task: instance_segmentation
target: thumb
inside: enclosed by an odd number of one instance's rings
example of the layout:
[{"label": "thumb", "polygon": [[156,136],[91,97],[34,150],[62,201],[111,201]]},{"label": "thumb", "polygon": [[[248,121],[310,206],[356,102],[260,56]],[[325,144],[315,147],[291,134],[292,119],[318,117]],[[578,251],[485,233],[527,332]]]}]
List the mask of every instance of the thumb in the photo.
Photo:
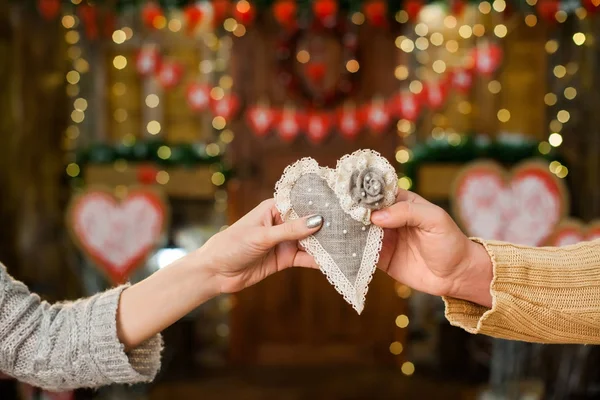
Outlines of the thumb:
[{"label": "thumb", "polygon": [[290,221],[277,225],[265,228],[266,230],[265,237],[266,243],[269,247],[273,247],[282,242],[298,240],[303,239],[317,232],[323,224],[324,218],[319,215],[315,215]]},{"label": "thumb", "polygon": [[373,223],[383,228],[393,229],[403,227],[413,227],[425,230],[430,230],[443,223],[447,215],[445,211],[439,207],[430,203],[417,203],[409,201],[400,201],[386,209],[374,212],[371,219]]}]

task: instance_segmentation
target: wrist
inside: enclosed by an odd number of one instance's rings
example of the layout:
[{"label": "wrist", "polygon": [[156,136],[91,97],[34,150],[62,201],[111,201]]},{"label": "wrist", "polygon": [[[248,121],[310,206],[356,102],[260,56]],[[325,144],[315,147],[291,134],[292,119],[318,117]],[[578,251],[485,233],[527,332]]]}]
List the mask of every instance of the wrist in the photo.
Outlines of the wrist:
[{"label": "wrist", "polygon": [[202,297],[205,297],[204,301],[208,300],[221,294],[220,279],[219,275],[214,268],[214,264],[211,259],[204,246],[189,254],[189,263],[190,277],[198,286],[204,294]]},{"label": "wrist", "polygon": [[492,298],[490,289],[493,276],[493,267],[490,255],[482,244],[469,240],[466,260],[466,264],[460,276],[456,279],[453,291],[448,295],[451,297],[472,302],[486,307],[491,308],[492,304]]}]

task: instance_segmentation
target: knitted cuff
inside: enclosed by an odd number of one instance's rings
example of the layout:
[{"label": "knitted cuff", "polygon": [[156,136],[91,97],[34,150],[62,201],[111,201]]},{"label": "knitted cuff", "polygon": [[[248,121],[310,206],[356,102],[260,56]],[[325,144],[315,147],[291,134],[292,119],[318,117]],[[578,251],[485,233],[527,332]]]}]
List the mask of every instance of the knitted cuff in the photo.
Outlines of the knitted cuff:
[{"label": "knitted cuff", "polygon": [[121,292],[129,286],[123,285],[99,295],[95,300],[91,311],[90,330],[90,338],[91,354],[98,368],[107,379],[107,383],[127,383],[148,382],[154,379],[160,367],[160,360],[162,348],[162,338],[159,334],[145,342],[135,349],[126,354],[124,348],[117,336],[116,317]]}]

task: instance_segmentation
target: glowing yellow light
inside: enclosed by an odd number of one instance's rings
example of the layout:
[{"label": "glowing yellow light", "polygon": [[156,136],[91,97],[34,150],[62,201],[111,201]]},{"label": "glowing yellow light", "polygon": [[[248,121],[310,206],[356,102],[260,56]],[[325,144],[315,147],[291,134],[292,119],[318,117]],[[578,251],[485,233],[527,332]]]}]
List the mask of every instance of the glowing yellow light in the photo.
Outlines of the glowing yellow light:
[{"label": "glowing yellow light", "polygon": [[421,82],[417,80],[413,80],[409,85],[409,89],[411,93],[417,94],[421,93],[423,89],[423,86]]},{"label": "glowing yellow light", "polygon": [[571,100],[575,98],[577,94],[577,92],[575,88],[573,87],[567,87],[564,91],[564,96],[569,100]]},{"label": "glowing yellow light", "polygon": [[226,125],[226,121],[224,117],[221,116],[217,116],[213,118],[212,125],[214,129],[220,130],[224,129]]},{"label": "glowing yellow light", "polygon": [[540,143],[538,146],[538,150],[540,153],[541,154],[545,155],[550,153],[551,149],[551,147],[550,143],[546,142],[540,142]]},{"label": "glowing yellow light", "polygon": [[404,132],[408,132],[411,131],[412,127],[412,123],[409,121],[405,119],[400,119],[397,123],[397,127],[398,131]]},{"label": "glowing yellow light", "polygon": [[433,61],[432,68],[436,73],[441,74],[445,72],[446,70],[446,65],[444,61],[440,60]]},{"label": "glowing yellow light", "polygon": [[510,112],[506,109],[500,109],[497,114],[497,117],[499,121],[505,123],[509,121],[510,119]]},{"label": "glowing yellow light", "polygon": [[470,113],[471,113],[472,109],[471,103],[465,100],[462,100],[458,105],[458,111],[462,114],[466,115]]},{"label": "glowing yellow light", "polygon": [[352,23],[353,23],[357,25],[361,25],[363,24],[365,20],[365,15],[360,12],[356,12],[352,14],[351,19]]},{"label": "glowing yellow light", "polygon": [[554,75],[558,78],[563,78],[566,74],[566,69],[565,67],[561,65],[558,65],[554,67],[553,71]]},{"label": "glowing yellow light", "polygon": [[244,25],[242,24],[238,24],[233,32],[233,34],[237,37],[243,37],[246,33],[246,29]]},{"label": "glowing yellow light", "polygon": [[66,89],[67,95],[70,97],[74,97],[78,95],[79,93],[79,86],[77,85],[69,84]]},{"label": "glowing yellow light", "polygon": [[458,51],[459,47],[459,45],[457,41],[455,40],[450,40],[446,42],[446,48],[450,53],[454,53]]},{"label": "glowing yellow light", "polygon": [[158,121],[154,120],[153,120],[147,123],[147,131],[152,135],[156,135],[160,133],[161,129],[161,125]]},{"label": "glowing yellow light", "polygon": [[233,85],[233,78],[229,75],[223,75],[219,80],[219,85],[224,89],[231,89],[231,88]]},{"label": "glowing yellow light", "polygon": [[308,63],[310,60],[310,54],[308,51],[304,50],[299,50],[296,56],[298,62],[305,64],[303,63]]},{"label": "glowing yellow light", "polygon": [[526,0],[527,4],[533,7],[534,6],[537,4],[537,0]]},{"label": "glowing yellow light", "polygon": [[398,179],[398,187],[405,190],[409,190],[411,188],[412,184],[412,183],[411,179],[405,176]]},{"label": "glowing yellow light", "polygon": [[573,40],[575,44],[579,46],[583,45],[586,39],[586,37],[583,33],[579,32],[578,32],[573,35]]},{"label": "glowing yellow light", "polygon": [[411,296],[412,291],[410,287],[402,284],[397,283],[395,288],[397,296],[403,299],[407,299]]},{"label": "glowing yellow light", "polygon": [[535,14],[529,14],[525,17],[525,21],[526,25],[530,27],[534,27],[537,23],[537,18]]},{"label": "glowing yellow light", "polygon": [[561,163],[557,161],[552,161],[549,165],[549,169],[552,173],[556,173],[557,169],[561,166]]},{"label": "glowing yellow light", "polygon": [[220,135],[219,138],[223,143],[227,144],[231,143],[234,139],[234,134],[231,130],[227,129],[225,130],[223,130]]},{"label": "glowing yellow light", "polygon": [[410,159],[411,155],[410,150],[404,147],[405,148],[401,148],[396,151],[395,157],[398,162],[402,164],[408,162]]},{"label": "glowing yellow light", "polygon": [[409,361],[405,362],[404,362],[401,367],[401,370],[404,375],[410,376],[414,374],[415,370],[414,364],[411,362],[407,362]]},{"label": "glowing yellow light", "polygon": [[360,66],[357,60],[351,59],[353,60],[349,60],[346,64],[346,69],[351,73],[355,73],[359,70]]},{"label": "glowing yellow light", "polygon": [[397,36],[395,40],[395,46],[400,49],[403,41],[408,38],[405,37],[407,36]]},{"label": "glowing yellow light", "polygon": [[395,75],[396,79],[400,80],[404,80],[408,78],[409,74],[408,68],[407,67],[403,65],[400,65],[395,68]]},{"label": "glowing yellow light", "polygon": [[556,147],[560,146],[562,144],[563,140],[562,136],[558,133],[553,133],[549,136],[548,141],[548,142],[551,146]]},{"label": "glowing yellow light", "polygon": [[134,145],[136,141],[136,139],[134,135],[130,133],[128,133],[124,135],[121,141],[124,145],[130,147]]},{"label": "glowing yellow light", "polygon": [[157,29],[164,29],[166,26],[167,22],[165,17],[161,15],[156,17],[155,17],[152,22],[152,25]]},{"label": "glowing yellow light", "polygon": [[430,39],[431,43],[436,46],[440,46],[442,45],[444,41],[444,37],[441,33],[437,32],[435,32],[431,34]]},{"label": "glowing yellow light", "polygon": [[555,119],[556,120],[552,120],[549,124],[549,129],[554,132],[560,132],[562,129],[563,125],[559,121]]},{"label": "glowing yellow light", "polygon": [[224,29],[229,32],[233,32],[236,29],[237,25],[237,21],[233,18],[228,18],[224,21],[223,25]]},{"label": "glowing yellow light", "polygon": [[445,137],[445,131],[440,127],[434,127],[431,132],[431,135],[434,139],[439,140]]},{"label": "glowing yellow light", "polygon": [[77,123],[81,123],[85,119],[85,115],[83,111],[75,110],[74,109],[71,113],[71,118],[73,122]]},{"label": "glowing yellow light", "polygon": [[460,135],[458,133],[454,132],[453,132],[448,135],[448,143],[453,146],[457,146],[461,143],[462,139]]},{"label": "glowing yellow light", "polygon": [[472,29],[470,26],[466,25],[462,25],[459,29],[459,34],[462,38],[467,39],[471,37],[472,35]]},{"label": "glowing yellow light", "polygon": [[214,67],[213,62],[210,60],[204,60],[199,63],[199,69],[201,73],[207,74],[213,71]]},{"label": "glowing yellow light", "polygon": [[122,44],[123,43],[127,40],[127,36],[125,32],[123,30],[119,29],[120,30],[115,30],[112,35],[112,39],[114,43],[118,44]]},{"label": "glowing yellow light", "polygon": [[182,22],[180,19],[174,18],[176,19],[171,19],[168,24],[168,29],[173,32],[177,32],[181,30],[182,26]]},{"label": "glowing yellow light", "polygon": [[125,34],[126,36],[126,40],[130,40],[132,38],[133,34],[133,30],[129,27],[123,27],[122,30]]},{"label": "glowing yellow light", "polygon": [[[430,58],[429,53],[430,52],[422,51],[417,53],[415,57],[417,61],[421,64],[426,64],[428,63]],[[420,67],[416,69],[416,73],[417,77],[423,79],[424,77],[424,73],[425,69],[422,67]]]},{"label": "glowing yellow light", "polygon": [[82,58],[79,58],[74,61],[74,68],[79,72],[83,74],[83,73],[87,73],[89,70],[89,64],[86,60]]},{"label": "glowing yellow light", "polygon": [[570,113],[568,111],[564,110],[560,110],[557,114],[557,120],[563,124],[569,121],[570,117]]},{"label": "glowing yellow light", "polygon": [[566,71],[568,74],[573,75],[578,71],[579,67],[577,63],[575,62],[569,62],[566,67]]},{"label": "glowing yellow light", "polygon": [[456,27],[457,25],[457,20],[454,16],[450,15],[449,15],[444,18],[444,24],[446,28],[452,29]]},{"label": "glowing yellow light", "polygon": [[74,102],[74,108],[79,111],[86,111],[88,104],[87,100],[83,98],[77,98]]},{"label": "glowing yellow light", "polygon": [[69,44],[73,44],[71,45],[78,43],[80,39],[80,36],[78,32],[74,30],[69,30],[65,35],[65,41]]},{"label": "glowing yellow light", "polygon": [[473,26],[473,34],[478,37],[482,37],[485,33],[485,28],[483,24],[477,24]]},{"label": "glowing yellow light", "polygon": [[496,12],[503,12],[506,8],[506,4],[504,0],[495,0],[493,3],[493,7]]},{"label": "glowing yellow light", "polygon": [[127,65],[127,60],[124,56],[120,55],[118,55],[114,57],[113,61],[113,65],[116,69],[120,70],[124,69]]},{"label": "glowing yellow light", "polygon": [[211,143],[207,145],[205,150],[207,155],[211,157],[215,157],[219,155],[220,153],[220,147],[215,143]]},{"label": "glowing yellow light", "polygon": [[559,47],[559,43],[555,40],[548,40],[545,45],[545,49],[548,54],[552,54],[556,52],[557,51]]},{"label": "glowing yellow light", "polygon": [[415,40],[415,45],[417,49],[422,50],[426,50],[429,46],[429,41],[427,38],[423,37],[420,37]]},{"label": "glowing yellow light", "polygon": [[555,15],[556,20],[560,23],[564,23],[566,21],[567,17],[567,13],[563,10],[559,10]]},{"label": "glowing yellow light", "polygon": [[158,157],[164,160],[166,160],[170,158],[172,153],[171,148],[167,146],[163,145],[158,148],[157,153]]},{"label": "glowing yellow light", "polygon": [[74,125],[70,125],[66,130],[66,132],[65,132],[68,139],[73,140],[77,139],[79,137],[80,133],[78,126]]},{"label": "glowing yellow light", "polygon": [[494,27],[494,33],[497,37],[502,38],[506,36],[508,31],[506,26],[502,24],[499,24]]},{"label": "glowing yellow light", "polygon": [[485,1],[479,4],[479,11],[483,14],[487,14],[491,12],[492,8],[491,4],[489,2]]},{"label": "glowing yellow light", "polygon": [[488,83],[488,90],[493,94],[498,94],[501,90],[502,87],[500,82],[496,80],[493,80]]},{"label": "glowing yellow light", "polygon": [[215,100],[222,100],[225,94],[224,90],[220,87],[215,87],[211,89],[210,94],[211,98],[212,98]]},{"label": "glowing yellow light", "polygon": [[150,94],[146,96],[145,101],[146,106],[150,108],[156,108],[160,104],[160,100],[158,95],[154,94]]},{"label": "glowing yellow light", "polygon": [[71,15],[64,15],[61,20],[61,22],[64,28],[69,29],[73,28],[75,25],[75,18]]},{"label": "glowing yellow light", "polygon": [[169,172],[162,170],[157,173],[156,178],[157,183],[162,184],[160,185],[165,185],[169,182],[170,178]]},{"label": "glowing yellow light", "polygon": [[69,71],[66,76],[66,78],[67,82],[73,85],[77,84],[80,80],[80,76],[79,72],[75,71]]},{"label": "glowing yellow light", "polygon": [[225,177],[223,173],[219,172],[214,172],[211,178],[211,182],[216,186],[220,186],[224,184],[225,182]]},{"label": "glowing yellow light", "polygon": [[426,36],[428,33],[429,29],[427,25],[423,23],[418,23],[415,27],[415,33],[420,36]]},{"label": "glowing yellow light", "polygon": [[562,167],[558,169],[556,173],[557,176],[562,179],[563,178],[565,178],[568,174],[568,168],[563,165],[560,166]]},{"label": "glowing yellow light", "polygon": [[81,3],[83,1],[81,0],[71,0],[71,3],[75,5],[77,5]]},{"label": "glowing yellow light", "polygon": [[115,120],[116,121],[120,123],[124,122],[127,120],[128,116],[128,114],[126,110],[122,108],[120,108],[115,110],[113,115]]},{"label": "glowing yellow light", "polygon": [[392,342],[389,347],[389,351],[394,355],[398,355],[402,353],[403,349],[403,345],[399,342],[395,341],[396,342]]},{"label": "glowing yellow light", "polygon": [[74,60],[80,57],[82,53],[82,51],[80,47],[76,46],[70,46],[67,50],[67,54],[70,59]]},{"label": "glowing yellow light", "polygon": [[557,96],[553,93],[547,93],[544,97],[544,101],[546,105],[551,106],[555,105],[557,101]]},{"label": "glowing yellow light", "polygon": [[74,163],[71,163],[67,165],[66,170],[67,175],[68,175],[71,177],[77,177],[80,173],[80,168],[78,164]]},{"label": "glowing yellow light", "polygon": [[587,11],[585,8],[581,7],[580,7],[576,9],[576,13],[577,17],[581,20],[585,19],[587,16]]},{"label": "glowing yellow light", "polygon": [[413,51],[415,46],[414,47],[414,42],[410,39],[407,38],[403,40],[400,47],[403,51],[409,53]]},{"label": "glowing yellow light", "polygon": [[407,12],[403,10],[399,11],[398,11],[395,16],[396,21],[400,23],[405,23],[408,21],[409,17]]}]

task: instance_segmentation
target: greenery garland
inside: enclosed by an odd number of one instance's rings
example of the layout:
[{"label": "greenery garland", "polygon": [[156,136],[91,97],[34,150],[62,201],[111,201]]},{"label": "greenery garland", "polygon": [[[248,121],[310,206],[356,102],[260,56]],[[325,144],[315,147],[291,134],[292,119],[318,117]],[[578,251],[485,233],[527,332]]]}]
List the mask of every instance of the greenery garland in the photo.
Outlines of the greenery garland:
[{"label": "greenery garland", "polygon": [[564,158],[553,148],[549,146],[547,142],[539,142],[518,136],[512,137],[499,137],[492,140],[485,136],[468,135],[461,138],[460,143],[453,145],[446,139],[432,139],[424,143],[416,145],[411,149],[411,157],[406,163],[402,164],[400,174],[409,178],[412,187],[418,187],[418,170],[424,164],[462,164],[481,159],[491,159],[504,165],[509,166],[528,159],[540,158],[549,162],[557,161],[564,165]]}]

